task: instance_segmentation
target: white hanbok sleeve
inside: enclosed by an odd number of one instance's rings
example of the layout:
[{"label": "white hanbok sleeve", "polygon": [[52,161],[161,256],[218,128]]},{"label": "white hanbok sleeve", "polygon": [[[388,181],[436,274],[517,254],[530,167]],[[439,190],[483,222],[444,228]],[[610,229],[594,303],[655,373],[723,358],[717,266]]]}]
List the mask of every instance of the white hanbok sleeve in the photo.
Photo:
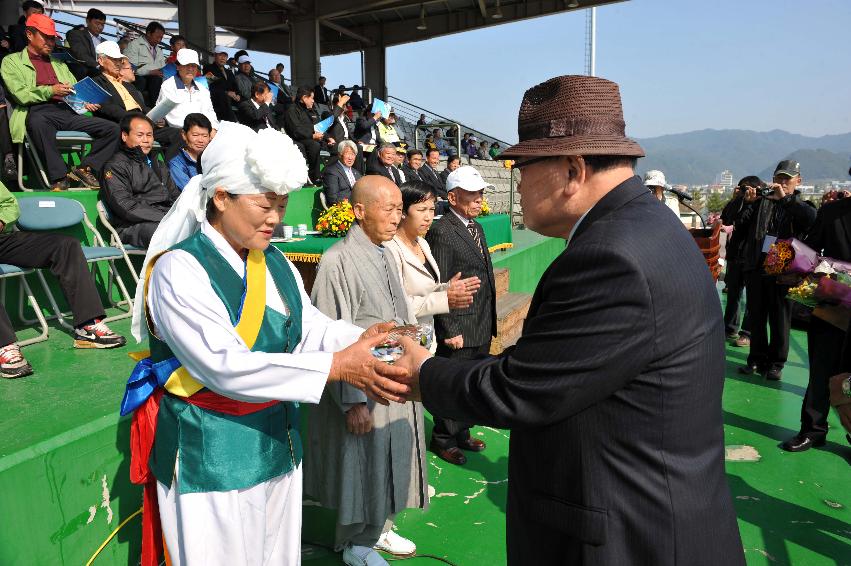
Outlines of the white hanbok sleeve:
[{"label": "white hanbok sleeve", "polygon": [[153,330],[169,347],[194,378],[208,388],[227,397],[248,402],[261,402],[273,400],[319,403],[332,362],[333,351],[352,343],[362,330],[346,323],[339,324],[331,321],[311,306],[301,284],[299,289],[303,302],[303,326],[302,341],[293,353],[251,352],[233,328],[225,306],[212,289],[206,272],[191,254],[178,250],[168,253],[158,260],[151,277],[148,298],[149,309]]}]

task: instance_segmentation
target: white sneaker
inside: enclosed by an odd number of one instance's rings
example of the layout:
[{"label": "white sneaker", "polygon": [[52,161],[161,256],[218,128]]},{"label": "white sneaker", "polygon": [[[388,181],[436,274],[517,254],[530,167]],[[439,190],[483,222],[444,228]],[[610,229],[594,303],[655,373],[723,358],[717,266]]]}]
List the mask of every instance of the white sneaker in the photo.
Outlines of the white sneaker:
[{"label": "white sneaker", "polygon": [[343,562],[348,566],[390,566],[374,549],[362,546],[356,546],[352,545],[347,547],[343,550],[342,557]]},{"label": "white sneaker", "polygon": [[399,556],[404,556],[413,555],[416,551],[416,546],[412,541],[400,536],[391,530],[383,533],[375,545],[375,549]]}]

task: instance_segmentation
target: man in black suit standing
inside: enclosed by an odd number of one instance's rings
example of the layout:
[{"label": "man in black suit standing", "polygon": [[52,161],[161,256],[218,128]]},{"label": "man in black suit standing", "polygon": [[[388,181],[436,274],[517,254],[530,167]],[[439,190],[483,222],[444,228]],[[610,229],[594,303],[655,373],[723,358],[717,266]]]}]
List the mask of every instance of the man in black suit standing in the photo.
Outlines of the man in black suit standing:
[{"label": "man in black suit standing", "polygon": [[521,201],[526,226],[544,235],[566,239],[567,245],[539,280],[519,343],[496,358],[464,361],[433,357],[406,338],[402,340],[406,352],[396,363],[411,370],[410,382],[431,414],[511,429],[507,515],[508,565],[567,565],[740,566],[746,563],[725,473],[721,398],[724,376],[724,328],[718,295],[702,254],[676,217],[652,196],[634,173],[635,160],[645,152],[626,136],[618,85],[593,76],[556,77],[525,92],[519,115],[519,143],[504,152],[522,168]]},{"label": "man in black suit standing", "polygon": [[79,26],[69,30],[66,36],[69,51],[76,61],[68,64],[70,69],[77,79],[81,80],[87,76],[95,76],[99,75],[96,50],[97,46],[104,40],[101,36],[105,25],[106,16],[101,10],[93,8],[88,10],[84,26]]},{"label": "man in black suit standing", "polygon": [[[795,452],[805,451],[814,446],[824,446],[828,430],[827,418],[830,410],[830,391],[829,384],[831,377],[847,369],[842,362],[846,332],[814,315],[810,319],[807,330],[809,366],[810,370],[809,381],[802,405],[800,432],[780,445],[784,450]],[[843,261],[851,261],[851,199],[845,198],[824,204],[818,211],[814,223],[804,242],[824,256]]]},{"label": "man in black suit standing", "polygon": [[[480,215],[484,189],[492,186],[486,183],[475,168],[466,166],[458,169],[449,176],[447,182],[450,210],[434,223],[426,237],[443,278],[448,281],[453,275],[460,272],[463,277],[477,276],[483,282],[471,306],[442,315],[435,315],[435,334],[437,341],[437,355],[445,358],[468,360],[488,355],[492,339],[497,333],[496,326],[495,285],[493,269],[485,235],[481,226],[475,219]],[[485,449],[484,441],[470,437],[470,420],[443,418],[435,414],[430,449],[443,459],[458,466],[466,463],[466,457],[460,450],[479,452]]]}]

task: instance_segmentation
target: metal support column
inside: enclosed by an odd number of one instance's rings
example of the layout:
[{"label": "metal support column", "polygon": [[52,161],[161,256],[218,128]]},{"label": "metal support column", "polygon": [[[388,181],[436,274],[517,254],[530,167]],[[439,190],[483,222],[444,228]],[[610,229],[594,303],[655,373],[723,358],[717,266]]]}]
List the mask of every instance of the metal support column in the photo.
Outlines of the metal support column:
[{"label": "metal support column", "polygon": [[216,39],[215,28],[214,0],[177,0],[178,10],[179,31],[187,40],[189,47],[201,49],[200,57],[202,64],[208,60],[204,52],[210,53],[214,52]]},{"label": "metal support column", "polygon": [[365,83],[372,91],[373,96],[386,101],[388,94],[386,82],[386,48],[383,44],[383,41],[377,41],[375,46],[364,47],[364,55]]},{"label": "metal support column", "polygon": [[319,31],[319,23],[316,17],[306,19],[290,20],[290,52],[292,72],[292,84],[295,89],[301,86],[307,86],[312,87],[316,84],[321,73]]}]

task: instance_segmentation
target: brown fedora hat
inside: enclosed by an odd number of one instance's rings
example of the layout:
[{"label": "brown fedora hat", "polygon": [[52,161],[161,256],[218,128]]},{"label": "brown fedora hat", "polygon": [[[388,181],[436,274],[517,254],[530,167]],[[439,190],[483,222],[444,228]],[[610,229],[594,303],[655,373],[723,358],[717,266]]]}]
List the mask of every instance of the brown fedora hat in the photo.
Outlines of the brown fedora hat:
[{"label": "brown fedora hat", "polygon": [[516,159],[552,155],[606,155],[632,157],[644,157],[645,153],[639,144],[625,136],[625,125],[619,88],[616,83],[600,78],[578,75],[567,75],[553,78],[526,91],[518,116],[519,143],[508,148],[500,154],[500,159]]}]

